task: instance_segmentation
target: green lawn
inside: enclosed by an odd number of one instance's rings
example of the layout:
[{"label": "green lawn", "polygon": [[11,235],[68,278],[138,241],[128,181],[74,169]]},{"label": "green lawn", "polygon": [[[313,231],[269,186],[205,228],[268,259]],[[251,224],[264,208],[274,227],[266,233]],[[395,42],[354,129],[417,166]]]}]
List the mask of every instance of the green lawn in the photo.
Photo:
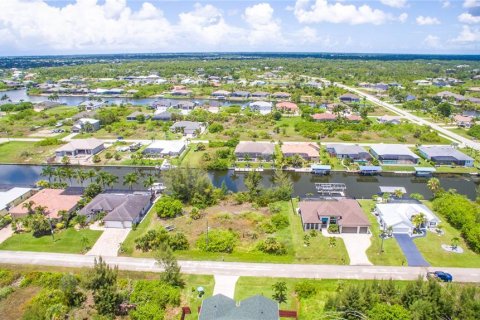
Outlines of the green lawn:
[{"label": "green lawn", "polygon": [[383,245],[383,253],[380,254],[381,243],[380,232],[380,226],[375,216],[371,212],[375,204],[373,200],[357,200],[360,204],[371,224],[370,229],[372,233],[371,241],[371,245],[367,251],[367,255],[369,259],[374,265],[397,266],[404,265],[406,264],[406,260],[396,240],[392,238],[385,239]]},{"label": "green lawn", "polygon": [[82,253],[83,249],[82,237],[86,237],[88,240],[89,246],[93,246],[102,233],[102,231],[96,231],[88,229],[84,229],[77,231],[70,227],[69,229],[63,230],[55,234],[55,240],[49,235],[37,238],[30,233],[26,233],[16,234],[6,240],[0,244],[0,250],[28,251],[45,252],[72,253]]},{"label": "green lawn", "polygon": [[41,146],[43,147],[35,146],[35,142],[11,141],[0,144],[0,163],[14,163],[37,164],[46,163],[46,158],[54,155],[54,151],[59,147],[58,145],[54,146]]},{"label": "green lawn", "polygon": [[[198,316],[198,307],[200,307],[202,302],[204,299],[212,296],[215,282],[213,276],[199,275],[188,275],[184,274],[182,276],[185,281],[185,286],[182,292],[182,300],[181,307],[185,306],[189,306],[192,312],[186,319],[196,319]],[[205,293],[203,297],[199,299],[196,288],[201,287],[205,288]]]}]

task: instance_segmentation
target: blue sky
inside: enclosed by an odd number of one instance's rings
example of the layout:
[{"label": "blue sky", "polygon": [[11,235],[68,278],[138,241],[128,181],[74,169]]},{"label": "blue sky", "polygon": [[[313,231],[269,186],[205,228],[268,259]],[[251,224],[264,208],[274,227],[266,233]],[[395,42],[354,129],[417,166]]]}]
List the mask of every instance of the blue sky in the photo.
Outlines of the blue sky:
[{"label": "blue sky", "polygon": [[229,0],[197,1],[165,0],[0,0],[0,55],[67,54],[94,53],[238,51],[337,52],[400,53],[455,53],[480,54],[480,0],[307,0],[233,1]]}]

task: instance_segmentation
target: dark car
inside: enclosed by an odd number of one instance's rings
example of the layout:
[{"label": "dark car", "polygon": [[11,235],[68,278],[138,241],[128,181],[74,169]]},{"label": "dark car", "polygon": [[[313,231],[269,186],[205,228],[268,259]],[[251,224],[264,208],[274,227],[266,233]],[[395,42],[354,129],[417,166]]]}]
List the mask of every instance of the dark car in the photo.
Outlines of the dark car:
[{"label": "dark car", "polygon": [[428,272],[427,275],[428,278],[432,278],[437,279],[444,282],[452,282],[453,278],[451,274],[446,272],[440,271],[436,271],[432,272]]}]

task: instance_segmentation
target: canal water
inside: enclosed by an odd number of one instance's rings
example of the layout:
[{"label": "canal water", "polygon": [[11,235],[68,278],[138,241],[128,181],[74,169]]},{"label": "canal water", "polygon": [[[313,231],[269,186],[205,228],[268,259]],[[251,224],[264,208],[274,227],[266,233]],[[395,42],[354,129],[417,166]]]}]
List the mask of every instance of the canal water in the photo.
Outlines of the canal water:
[{"label": "canal water", "polygon": [[[145,105],[149,105],[155,101],[163,101],[167,103],[171,102],[172,104],[179,101],[176,99],[152,98],[133,99],[132,98],[110,97],[101,99],[113,104],[120,104]],[[42,102],[48,100],[47,96],[28,95],[25,89],[19,89],[21,90],[0,91],[0,96],[7,95],[12,102],[29,101],[35,103]],[[182,100],[194,101],[199,105],[203,105],[208,103],[209,106],[215,106],[245,105],[246,101],[226,101],[220,100],[198,99],[191,99],[187,98]],[[58,102],[60,102],[68,106],[77,106],[83,102],[88,100],[89,96],[59,96]]]},{"label": "canal water", "polygon": [[[318,176],[307,173],[288,172],[294,187],[294,195],[303,197],[310,194],[316,194],[315,183],[345,183],[347,196],[357,198],[370,198],[374,194],[379,193],[379,186],[404,186],[408,194],[419,193],[429,199],[432,195],[427,186],[428,179],[405,175],[383,174],[379,176],[362,176],[340,172],[333,172],[328,176]],[[42,167],[31,165],[0,165],[0,185],[34,185],[38,180],[47,178],[41,176]],[[476,189],[480,181],[478,176],[458,175],[437,175],[444,189],[454,189],[473,200],[476,198]],[[124,176],[135,170],[139,175],[139,183],[133,188],[144,189],[142,180],[152,173],[161,183],[162,179],[161,171],[151,168],[115,167],[92,167],[98,171],[102,170],[117,175],[119,179],[115,189],[128,189],[122,183]],[[212,171],[208,172],[213,184],[218,188],[224,183],[231,192],[245,191],[244,178],[247,173],[236,173],[232,170],[227,171]],[[263,179],[262,183],[266,187],[273,186],[273,171],[268,171],[261,172]],[[80,186],[74,180],[72,186]]]}]

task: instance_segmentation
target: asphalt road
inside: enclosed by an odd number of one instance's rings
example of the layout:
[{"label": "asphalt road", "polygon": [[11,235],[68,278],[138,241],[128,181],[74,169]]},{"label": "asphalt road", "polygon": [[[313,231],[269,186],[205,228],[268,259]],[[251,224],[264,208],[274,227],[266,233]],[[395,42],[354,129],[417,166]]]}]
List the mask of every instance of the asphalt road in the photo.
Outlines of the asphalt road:
[{"label": "asphalt road", "polygon": [[[245,263],[200,261],[180,261],[182,272],[188,274],[196,274],[234,276],[272,277],[330,279],[379,279],[414,280],[421,276],[425,276],[427,271],[441,270],[451,273],[455,282],[465,282],[480,283],[480,268],[476,268],[404,267],[370,266],[309,265],[289,264]],[[50,266],[80,268],[93,266],[94,257],[75,254],[67,254],[9,251],[0,251],[0,264],[9,264]],[[154,259],[150,259],[122,257],[105,257],[107,264],[117,265],[119,269],[133,271],[161,272],[161,268],[157,264]]]}]

